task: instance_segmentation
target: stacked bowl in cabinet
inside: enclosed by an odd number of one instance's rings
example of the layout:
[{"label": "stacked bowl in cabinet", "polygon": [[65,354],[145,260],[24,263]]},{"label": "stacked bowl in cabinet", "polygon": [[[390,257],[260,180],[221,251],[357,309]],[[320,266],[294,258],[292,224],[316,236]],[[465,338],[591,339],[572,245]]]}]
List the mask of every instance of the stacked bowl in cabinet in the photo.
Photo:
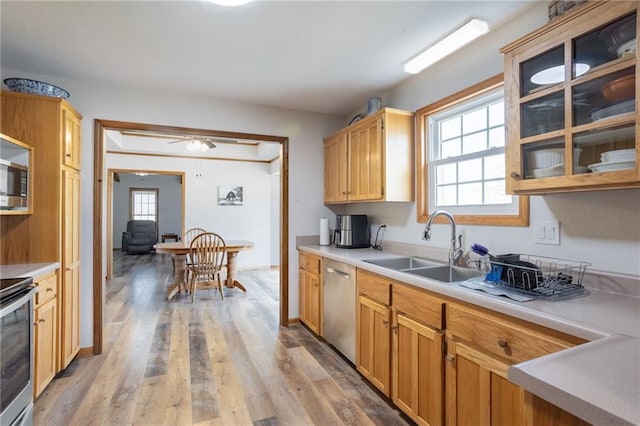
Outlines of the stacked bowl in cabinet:
[{"label": "stacked bowl in cabinet", "polygon": [[588,169],[594,172],[601,172],[622,170],[635,168],[636,164],[636,149],[621,149],[619,150],[614,150],[602,153],[600,157],[601,161],[600,163],[593,164],[588,166]]}]

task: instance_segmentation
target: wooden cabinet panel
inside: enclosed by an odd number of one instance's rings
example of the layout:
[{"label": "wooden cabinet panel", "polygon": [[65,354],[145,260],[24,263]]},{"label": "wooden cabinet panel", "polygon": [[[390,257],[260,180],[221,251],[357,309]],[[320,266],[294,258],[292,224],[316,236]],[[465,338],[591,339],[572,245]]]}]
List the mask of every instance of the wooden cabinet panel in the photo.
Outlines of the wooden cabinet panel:
[{"label": "wooden cabinet panel", "polygon": [[390,337],[390,326],[391,312],[389,308],[366,297],[360,295],[358,298],[357,315],[356,365],[358,370],[375,386],[387,396],[390,396],[390,358],[391,354]]},{"label": "wooden cabinet panel", "polygon": [[321,270],[322,258],[308,253],[299,252],[299,319],[305,324],[314,332],[320,336],[322,333],[322,279]]},{"label": "wooden cabinet panel", "polygon": [[79,351],[80,347],[79,331],[80,301],[80,237],[79,233],[80,227],[80,176],[78,172],[73,170],[63,170],[63,205],[65,213],[63,219],[63,255],[62,259],[63,273],[63,281],[62,290],[59,296],[60,302],[60,318],[61,334],[60,357],[60,369],[64,369],[71,361]]},{"label": "wooden cabinet panel", "polygon": [[349,200],[355,201],[374,200],[378,200],[383,198],[384,189],[383,184],[383,171],[382,166],[384,159],[382,145],[382,118],[379,118],[374,121],[365,125],[357,125],[357,127],[349,132],[350,153],[349,160]]},{"label": "wooden cabinet panel", "polygon": [[414,162],[413,158],[414,114],[406,111],[384,108],[359,122],[324,139],[325,164],[324,173],[325,203],[336,203],[378,201],[412,201],[414,196],[413,185]]},{"label": "wooden cabinet panel", "polygon": [[357,269],[357,283],[358,293],[365,295],[371,299],[385,305],[391,305],[391,292],[392,280],[388,278],[361,269]]},{"label": "wooden cabinet panel", "polygon": [[393,329],[393,390],[392,394],[394,403],[420,425],[442,425],[444,421],[444,380],[443,349],[444,335],[401,314],[396,314]]},{"label": "wooden cabinet panel", "polygon": [[[504,47],[505,105],[507,128],[505,148],[507,193],[530,194],[640,187],[640,147],[638,109],[633,107],[640,91],[638,84],[623,98],[607,98],[607,89],[612,83],[637,78],[640,74],[640,56],[636,50],[631,54],[619,55],[615,52],[624,43],[636,38],[637,26],[632,25],[640,8],[638,1],[630,2],[602,0],[584,3],[563,17],[552,20],[546,25]],[[616,162],[600,157],[603,152],[636,149],[625,166],[610,166]],[[551,81],[540,81],[535,78],[551,64],[569,71],[559,78]],[[551,152],[559,157],[543,159]],[[624,24],[628,30],[620,34]]]},{"label": "wooden cabinet panel", "polygon": [[34,378],[34,398],[36,398],[55,376],[57,372],[57,303],[55,298],[50,300],[46,303],[36,308],[34,313],[35,323]]},{"label": "wooden cabinet panel", "polygon": [[63,129],[62,133],[63,147],[63,155],[62,164],[80,171],[81,157],[81,130],[80,121],[74,112],[64,106],[62,109],[63,119]]},{"label": "wooden cabinet panel", "polygon": [[325,140],[324,151],[324,199],[326,203],[343,202],[348,199],[348,178],[347,174],[348,158],[348,150],[347,133],[345,132],[330,137]]},{"label": "wooden cabinet panel", "polygon": [[443,320],[443,314],[444,302],[439,298],[431,295],[424,291],[414,289],[404,285],[393,285],[393,308],[398,311],[402,312],[425,324],[440,330],[444,329]]},{"label": "wooden cabinet panel", "polygon": [[530,327],[516,325],[512,320],[510,324],[501,318],[481,310],[451,303],[447,305],[446,324],[447,330],[460,339],[471,343],[483,350],[510,363],[517,363],[568,348],[583,341],[577,339],[567,341],[537,331]]},{"label": "wooden cabinet panel", "polygon": [[58,283],[57,274],[53,273],[42,277],[38,277],[34,280],[38,286],[40,290],[36,294],[35,302],[37,307],[41,305],[56,297]]}]

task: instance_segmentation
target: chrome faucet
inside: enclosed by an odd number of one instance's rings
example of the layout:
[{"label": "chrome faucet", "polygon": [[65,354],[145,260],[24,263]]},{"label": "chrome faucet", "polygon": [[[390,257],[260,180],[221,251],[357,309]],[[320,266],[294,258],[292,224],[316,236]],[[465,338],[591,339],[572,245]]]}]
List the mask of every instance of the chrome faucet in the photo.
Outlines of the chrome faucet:
[{"label": "chrome faucet", "polygon": [[450,221],[452,229],[451,239],[449,251],[449,265],[454,266],[463,254],[462,245],[462,235],[456,236],[456,226],[454,217],[450,212],[443,210],[437,210],[429,217],[424,229],[422,237],[423,240],[430,240],[431,236],[431,225],[433,220],[438,216],[445,216]]}]

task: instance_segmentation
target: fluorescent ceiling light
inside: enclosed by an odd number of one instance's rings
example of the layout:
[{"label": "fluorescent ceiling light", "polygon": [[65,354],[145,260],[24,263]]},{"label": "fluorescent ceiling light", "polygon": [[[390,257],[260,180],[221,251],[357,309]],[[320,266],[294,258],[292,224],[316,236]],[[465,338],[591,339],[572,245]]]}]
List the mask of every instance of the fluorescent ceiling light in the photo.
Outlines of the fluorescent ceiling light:
[{"label": "fluorescent ceiling light", "polygon": [[[531,78],[531,82],[540,85],[551,84],[558,83],[564,81],[564,65],[557,65],[540,71],[534,74]],[[575,70],[576,78],[586,73],[590,69],[590,65],[583,63],[575,63]]]},{"label": "fluorescent ceiling light", "polygon": [[238,6],[246,4],[254,0],[207,0],[210,2],[218,5],[227,6]]},{"label": "fluorescent ceiling light", "polygon": [[196,140],[189,142],[186,149],[192,152],[196,151],[197,152],[205,152],[209,150],[211,148],[206,144],[204,143],[199,140]]},{"label": "fluorescent ceiling light", "polygon": [[487,22],[477,19],[472,19],[464,25],[409,61],[404,64],[404,71],[413,74],[417,74],[427,67],[438,61],[480,36],[488,32],[489,28]]}]

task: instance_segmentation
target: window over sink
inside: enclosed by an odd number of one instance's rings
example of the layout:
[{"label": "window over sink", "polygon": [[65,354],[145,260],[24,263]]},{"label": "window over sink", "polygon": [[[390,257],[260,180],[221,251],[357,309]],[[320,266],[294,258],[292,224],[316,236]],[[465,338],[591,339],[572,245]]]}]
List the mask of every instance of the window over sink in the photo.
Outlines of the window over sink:
[{"label": "window over sink", "polygon": [[502,73],[417,111],[419,136],[417,149],[418,173],[418,222],[425,222],[432,211],[445,208],[455,214],[457,223],[470,224],[528,226],[528,198],[508,195],[505,190],[505,122],[503,78]]}]

